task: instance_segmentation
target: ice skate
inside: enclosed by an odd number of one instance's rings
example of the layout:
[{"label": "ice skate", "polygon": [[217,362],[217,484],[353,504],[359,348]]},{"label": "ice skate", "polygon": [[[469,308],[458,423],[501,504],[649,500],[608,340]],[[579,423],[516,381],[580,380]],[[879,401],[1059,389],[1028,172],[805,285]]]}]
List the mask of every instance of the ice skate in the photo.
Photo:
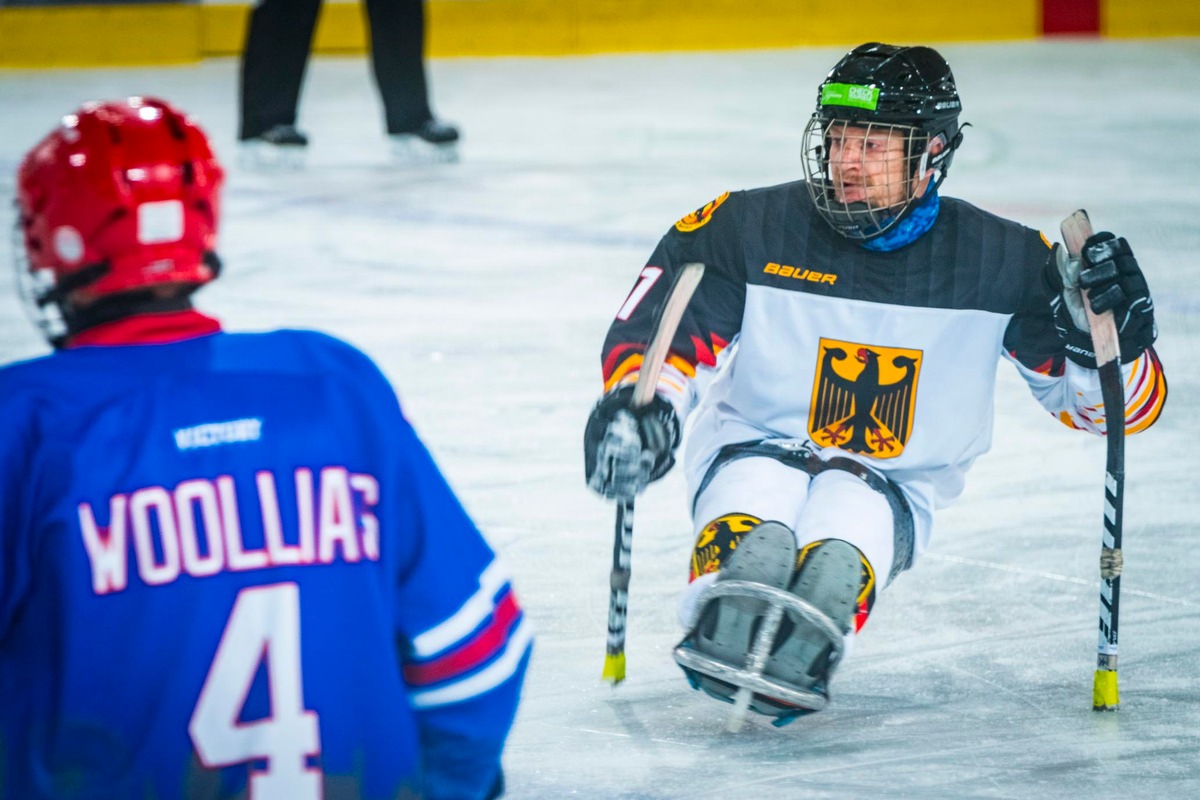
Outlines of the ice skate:
[{"label": "ice skate", "polygon": [[276,125],[259,135],[239,142],[238,149],[238,161],[240,166],[251,169],[273,169],[288,170],[301,168],[305,165],[308,141],[308,137],[293,125]]},{"label": "ice skate", "polygon": [[422,124],[418,129],[408,132],[394,133],[389,135],[393,155],[398,162],[414,164],[439,163],[452,163],[458,160],[457,144],[460,137],[458,129],[453,126],[438,120],[431,119]]}]

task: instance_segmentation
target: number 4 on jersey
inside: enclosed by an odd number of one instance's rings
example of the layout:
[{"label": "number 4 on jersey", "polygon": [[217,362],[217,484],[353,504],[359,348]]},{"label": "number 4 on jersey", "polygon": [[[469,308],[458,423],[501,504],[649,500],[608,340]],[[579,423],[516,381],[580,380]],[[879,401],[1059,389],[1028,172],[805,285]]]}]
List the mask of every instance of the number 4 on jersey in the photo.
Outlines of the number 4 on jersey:
[{"label": "number 4 on jersey", "polygon": [[[266,769],[249,773],[249,795],[257,797],[285,797],[297,800],[320,799],[323,790],[320,770],[306,766],[308,758],[321,753],[317,715],[303,707],[300,655],[300,625],[299,590],[294,582],[243,589],[238,595],[189,724],[189,734],[202,763],[211,768],[231,766],[254,760],[267,760]],[[266,658],[271,714],[267,718],[250,722],[238,721],[260,663]]]}]

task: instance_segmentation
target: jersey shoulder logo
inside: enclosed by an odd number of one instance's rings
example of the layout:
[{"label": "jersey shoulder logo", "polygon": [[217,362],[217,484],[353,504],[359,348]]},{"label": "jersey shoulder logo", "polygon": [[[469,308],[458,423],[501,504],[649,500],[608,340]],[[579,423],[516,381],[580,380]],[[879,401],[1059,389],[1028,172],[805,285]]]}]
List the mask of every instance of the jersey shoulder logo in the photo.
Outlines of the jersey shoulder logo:
[{"label": "jersey shoulder logo", "polygon": [[696,230],[709,222],[715,210],[723,204],[730,194],[727,190],[719,196],[696,211],[689,214],[675,223],[675,228],[682,232],[690,232]]},{"label": "jersey shoulder logo", "polygon": [[894,458],[902,453],[911,433],[918,377],[922,360],[922,351],[839,341],[822,337],[810,409],[808,429],[814,443],[878,458]]}]

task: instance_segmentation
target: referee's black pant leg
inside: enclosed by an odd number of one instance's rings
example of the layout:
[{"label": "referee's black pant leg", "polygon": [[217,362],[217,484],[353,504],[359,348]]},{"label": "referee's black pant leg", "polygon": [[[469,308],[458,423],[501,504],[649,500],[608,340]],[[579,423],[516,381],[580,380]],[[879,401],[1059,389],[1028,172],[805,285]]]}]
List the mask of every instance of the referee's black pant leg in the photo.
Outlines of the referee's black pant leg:
[{"label": "referee's black pant leg", "polygon": [[244,140],[258,136],[278,124],[295,125],[299,98],[322,0],[261,0],[251,9],[240,69],[240,123],[239,138]]},{"label": "referee's black pant leg", "polygon": [[366,0],[365,4],[371,47],[372,66],[384,109],[388,134],[413,131],[432,118],[424,63],[425,17],[423,0]]}]

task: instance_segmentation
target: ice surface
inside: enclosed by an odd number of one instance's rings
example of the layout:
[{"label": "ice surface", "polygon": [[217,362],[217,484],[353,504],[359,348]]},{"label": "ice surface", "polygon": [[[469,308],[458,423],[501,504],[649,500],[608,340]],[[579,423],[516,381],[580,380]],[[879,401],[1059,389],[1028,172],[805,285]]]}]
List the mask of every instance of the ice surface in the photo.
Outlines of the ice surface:
[{"label": "ice surface", "polygon": [[[483,528],[508,561],[539,638],[523,706],[505,758],[512,798],[1200,797],[1200,563],[1196,428],[1200,382],[1200,41],[1066,41],[944,46],[959,81],[970,129],[943,191],[1056,234],[1059,219],[1083,205],[1097,226],[1129,237],[1153,287],[1172,396],[1159,424],[1128,442],[1119,713],[1098,715],[1089,709],[1096,637],[1104,449],[1102,440],[1064,428],[1042,411],[1007,364],[999,370],[995,449],[978,463],[958,504],[939,515],[932,551],[883,594],[854,652],[835,680],[831,709],[777,731],[755,717],[739,735],[724,732],[727,707],[688,689],[669,654],[678,637],[674,600],[686,577],[691,542],[681,479],[674,473],[638,500],[625,685],[601,685],[614,510],[583,487],[581,453],[582,422],[599,389],[598,350],[604,331],[658,237],[674,221],[725,190],[783,182],[800,176],[800,136],[821,79],[842,51],[829,48],[747,53],[438,61],[431,64],[436,111],[463,127],[462,164],[405,169],[389,162],[377,99],[363,59],[317,59],[311,66],[300,121],[314,139],[306,170],[272,175],[245,171],[234,163],[237,63],[225,59],[190,67],[80,71],[0,72],[0,194],[11,195],[16,160],[61,116],[88,98],[160,93],[198,115],[230,167],[222,245],[227,274],[199,297],[233,329],[315,326],[349,339],[375,357],[399,388],[407,411]],[[0,283],[0,361],[45,351],[6,281]],[[12,210],[4,203],[0,225],[12,227]],[[11,263],[11,246],[4,236],[0,261]]]}]

